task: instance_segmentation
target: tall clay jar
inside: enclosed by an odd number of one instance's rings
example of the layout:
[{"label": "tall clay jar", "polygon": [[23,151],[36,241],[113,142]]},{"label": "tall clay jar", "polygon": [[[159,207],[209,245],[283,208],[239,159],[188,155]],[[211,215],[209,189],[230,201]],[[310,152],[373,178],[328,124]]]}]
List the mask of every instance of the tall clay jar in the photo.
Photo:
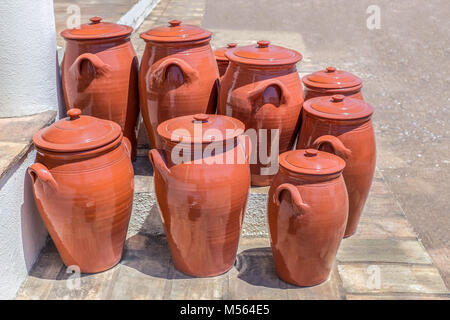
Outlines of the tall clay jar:
[{"label": "tall clay jar", "polygon": [[373,108],[368,104],[361,100],[341,95],[314,98],[304,102],[302,127],[297,144],[297,149],[316,148],[334,153],[346,160],[346,167],[343,173],[349,196],[349,217],[344,237],[352,236],[356,231],[358,223],[368,196],[374,173],[376,160],[376,149],[374,131],[371,119]]},{"label": "tall clay jar", "polygon": [[155,171],[154,180],[156,196],[175,267],[182,272],[192,276],[205,277],[219,275],[229,270],[234,265],[250,184],[250,173],[248,160],[249,148],[243,133],[244,125],[239,120],[225,116],[198,114],[193,116],[184,116],[165,121],[158,126],[158,132],[164,140],[162,149],[151,149],[149,156]]},{"label": "tall clay jar", "polygon": [[219,72],[219,76],[222,77],[225,73],[227,69],[229,64],[229,60],[228,59],[225,55],[226,50],[231,49],[229,48],[234,48],[238,45],[235,43],[228,43],[226,47],[219,48],[214,51],[218,67]]},{"label": "tall clay jar", "polygon": [[36,205],[54,243],[63,261],[66,266],[77,265],[82,273],[95,273],[109,269],[119,262],[121,258],[132,208],[133,194],[133,169],[130,158],[131,149],[128,139],[124,138],[120,126],[111,121],[81,115],[80,109],[71,109],[67,112],[69,116],[34,134],[33,141],[37,151],[35,163],[29,167],[28,172],[31,177]]},{"label": "tall clay jar", "polygon": [[136,126],[139,113],[138,82],[138,62],[135,51],[129,39],[133,29],[129,26],[106,22],[102,22],[100,17],[92,17],[89,24],[84,24],[77,28],[64,30],[61,34],[66,39],[66,47],[62,64],[62,83],[66,107],[70,108],[76,106],[82,110],[83,114],[114,121],[120,125],[126,138],[131,142],[133,160],[136,154]]},{"label": "tall clay jar", "polygon": [[362,100],[364,99],[361,91],[362,87],[362,80],[358,77],[348,72],[341,70],[339,70],[332,66],[325,69],[304,76],[302,80],[305,86],[305,100],[321,96],[329,96],[339,94]]},{"label": "tall clay jar", "polygon": [[301,82],[297,72],[296,65],[302,58],[301,54],[296,51],[273,45],[263,40],[254,45],[233,48],[225,51],[225,56],[230,60],[230,64],[221,82],[218,110],[218,114],[232,116],[244,122],[247,132],[251,137],[254,145],[251,164],[252,184],[258,186],[265,186],[270,184],[278,169],[278,154],[292,149],[300,124],[300,113],[304,98]]},{"label": "tall clay jar", "polygon": [[160,148],[163,142],[156,132],[159,124],[166,120],[181,116],[202,113],[208,113],[212,114],[216,112],[219,76],[218,69],[213,52],[210,45],[211,32],[196,26],[183,24],[178,20],[171,20],[167,26],[160,26],[141,34],[140,37],[147,42],[141,63],[139,77],[140,105],[150,144],[154,148]]},{"label": "tall clay jar", "polygon": [[282,280],[298,286],[313,286],[327,280],[344,233],[348,212],[348,200],[346,187],[341,173],[345,166],[344,160],[332,154],[313,149],[289,151],[280,155],[280,169],[269,190],[268,205],[268,219],[271,245],[277,273]]}]

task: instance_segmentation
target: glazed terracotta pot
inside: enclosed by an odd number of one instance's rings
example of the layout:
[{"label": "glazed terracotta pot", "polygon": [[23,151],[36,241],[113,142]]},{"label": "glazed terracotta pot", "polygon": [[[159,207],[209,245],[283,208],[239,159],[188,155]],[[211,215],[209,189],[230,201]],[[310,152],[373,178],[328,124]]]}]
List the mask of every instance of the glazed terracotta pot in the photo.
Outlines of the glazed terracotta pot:
[{"label": "glazed terracotta pot", "polygon": [[355,232],[369,192],[375,170],[376,154],[375,138],[371,118],[374,109],[368,104],[361,100],[339,95],[335,95],[331,97],[318,97],[304,102],[302,127],[297,144],[297,150],[311,147],[335,153],[346,160],[346,167],[343,173],[349,196],[349,215],[345,237],[351,236]]},{"label": "glazed terracotta pot", "polygon": [[219,48],[214,51],[214,53],[218,67],[219,72],[219,76],[222,77],[225,73],[228,67],[229,63],[229,61],[225,54],[226,51],[231,48],[234,48],[238,45],[235,43],[230,43],[225,47]]},{"label": "glazed terracotta pot", "polygon": [[328,278],[338,249],[344,234],[348,213],[348,198],[345,184],[341,173],[345,166],[344,160],[332,154],[313,149],[289,151],[280,155],[280,169],[269,190],[268,203],[268,219],[272,251],[277,272],[280,278],[289,283],[300,286],[310,286],[319,284]]},{"label": "glazed terracotta pot", "polygon": [[[226,51],[225,56],[230,60],[230,64],[221,82],[218,110],[218,114],[232,116],[244,122],[246,130],[253,129],[250,135],[254,144],[251,168],[252,184],[258,186],[269,185],[277,171],[278,154],[292,149],[300,124],[299,116],[304,98],[301,82],[296,69],[296,64],[303,57],[298,52],[271,44],[267,41],[258,41],[257,45],[253,45],[233,48]],[[273,142],[273,148],[276,152],[271,152]],[[279,141],[279,148],[275,145]]]},{"label": "glazed terracotta pot", "polygon": [[139,113],[138,82],[138,62],[135,51],[130,41],[130,35],[133,31],[132,27],[101,21],[100,17],[92,17],[90,23],[81,25],[78,29],[66,29],[60,34],[66,39],[66,46],[62,66],[62,82],[65,101],[67,108],[75,106],[83,110],[83,114],[114,121],[120,125],[124,134],[132,144],[132,158],[136,156],[136,126]]},{"label": "glazed terracotta pot", "polygon": [[305,86],[305,100],[321,96],[329,96],[337,94],[341,94],[347,96],[358,99],[363,100],[363,96],[361,92],[362,84],[362,80],[358,77],[348,72],[342,70],[338,70],[334,67],[330,66],[325,69],[304,76],[302,80]]},{"label": "glazed terracotta pot", "polygon": [[28,172],[31,177],[37,207],[63,261],[66,266],[77,265],[82,273],[94,273],[109,269],[120,261],[132,208],[133,194],[133,169],[130,158],[131,148],[129,141],[123,136],[120,126],[114,122],[81,115],[80,109],[70,109],[67,117],[48,127],[41,130],[34,135],[33,139],[37,152],[35,163],[29,167]]},{"label": "glazed terracotta pot", "polygon": [[[239,120],[224,116],[199,114],[192,116],[184,116],[165,121],[158,126],[158,132],[164,140],[163,149],[151,149],[149,156],[154,168],[154,181],[156,196],[175,267],[182,272],[189,275],[203,277],[219,275],[229,270],[234,265],[250,184],[250,173],[248,161],[249,149],[243,135],[244,125]],[[182,153],[184,160],[177,158]],[[234,132],[226,132],[227,129]]]},{"label": "glazed terracotta pot", "polygon": [[219,75],[214,55],[210,45],[211,33],[197,26],[181,24],[180,20],[171,20],[168,25],[155,28],[141,34],[140,37],[146,41],[146,45],[140,68],[139,81],[141,109],[150,144],[154,148],[160,148],[162,141],[157,133],[157,128],[160,123],[166,120],[181,116],[202,113],[216,113]]}]

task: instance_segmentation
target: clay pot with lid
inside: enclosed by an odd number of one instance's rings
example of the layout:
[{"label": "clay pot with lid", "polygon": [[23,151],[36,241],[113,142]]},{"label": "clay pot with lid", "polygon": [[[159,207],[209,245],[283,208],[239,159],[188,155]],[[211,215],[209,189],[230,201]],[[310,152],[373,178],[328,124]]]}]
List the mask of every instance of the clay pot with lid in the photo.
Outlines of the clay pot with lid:
[{"label": "clay pot with lid", "polygon": [[222,77],[225,73],[228,67],[229,63],[229,61],[225,54],[226,51],[231,48],[234,48],[238,45],[235,43],[229,43],[228,42],[227,47],[222,47],[215,50],[214,52],[216,59],[218,67],[219,72],[219,76]]},{"label": "clay pot with lid", "polygon": [[368,196],[374,173],[376,160],[376,148],[374,132],[371,119],[373,108],[368,104],[361,100],[341,95],[330,96],[313,98],[305,102],[303,108],[303,120],[302,127],[297,144],[297,149],[316,148],[337,154],[346,161],[346,167],[343,173],[349,196],[349,217],[344,237],[350,236],[356,232],[358,223]]},{"label": "clay pot with lid", "polygon": [[358,77],[346,71],[336,69],[336,67],[330,66],[325,69],[304,76],[302,80],[305,86],[305,100],[321,96],[329,96],[339,94],[362,100],[364,99],[361,91],[362,85],[362,80]]},{"label": "clay pot with lid", "polygon": [[149,156],[154,169],[154,183],[156,196],[175,267],[183,273],[193,276],[205,277],[219,275],[229,270],[234,264],[250,186],[249,153],[249,141],[242,134],[245,126],[239,120],[229,117],[217,115],[198,114],[191,116],[184,116],[165,121],[158,126],[158,132],[164,141],[162,149],[151,149]]},{"label": "clay pot with lid", "polygon": [[[253,137],[254,148],[252,157],[256,157],[256,161],[252,161],[251,167],[252,179],[252,184],[258,186],[265,186],[270,184],[277,171],[278,154],[292,149],[300,124],[299,116],[304,98],[301,82],[297,72],[296,65],[302,58],[301,54],[293,50],[271,44],[263,40],[254,45],[245,46],[228,49],[224,55],[230,60],[230,64],[221,82],[218,109],[218,113],[236,118],[244,122],[246,130],[251,129],[257,135]],[[279,153],[271,154],[272,141],[277,141],[276,131],[279,133]],[[260,158],[260,154],[267,155],[266,159]],[[266,140],[261,134],[267,133]],[[265,144],[255,140],[264,140]],[[278,148],[274,144],[274,148],[278,153]],[[265,129],[264,133],[261,129]]]},{"label": "clay pot with lid", "polygon": [[139,81],[141,109],[150,144],[154,148],[160,148],[162,141],[156,132],[159,124],[166,120],[181,116],[202,113],[216,113],[219,75],[214,55],[210,45],[211,33],[199,27],[182,23],[178,20],[171,20],[167,26],[162,26],[151,29],[139,36],[146,41],[146,45],[140,66]]},{"label": "clay pot with lid", "polygon": [[37,151],[35,163],[29,167],[28,172],[31,177],[36,205],[53,241],[63,261],[66,266],[77,265],[82,273],[93,273],[107,270],[119,262],[121,258],[132,208],[133,194],[133,169],[130,158],[131,146],[128,140],[123,136],[120,126],[114,122],[81,115],[81,110],[75,108],[68,111],[69,116],[38,132],[32,138]]},{"label": "clay pot with lid", "polygon": [[83,24],[78,28],[64,30],[61,34],[66,39],[66,46],[62,66],[62,83],[66,107],[77,106],[82,110],[83,114],[114,121],[120,125],[125,137],[131,142],[133,159],[136,153],[136,126],[139,113],[138,98],[138,62],[135,51],[130,41],[130,36],[133,31],[132,27],[103,21],[100,17],[92,17],[89,24]]},{"label": "clay pot with lid", "polygon": [[288,151],[282,154],[279,160],[280,168],[270,188],[268,198],[268,219],[271,245],[277,273],[282,280],[298,286],[312,286],[327,280],[344,233],[348,212],[348,201],[347,192],[342,173],[345,166],[345,161],[339,157],[329,153],[312,149]]}]

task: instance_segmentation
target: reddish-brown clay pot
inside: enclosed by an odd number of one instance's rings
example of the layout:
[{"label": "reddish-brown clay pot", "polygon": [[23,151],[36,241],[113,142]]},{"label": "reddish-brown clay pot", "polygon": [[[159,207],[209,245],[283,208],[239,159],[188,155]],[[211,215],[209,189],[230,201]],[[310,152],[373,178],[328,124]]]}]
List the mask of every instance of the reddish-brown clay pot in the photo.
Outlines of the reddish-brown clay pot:
[{"label": "reddish-brown clay pot", "polygon": [[100,17],[92,17],[89,24],[84,24],[77,28],[64,30],[61,34],[66,39],[66,47],[62,64],[62,80],[65,102],[68,109],[76,106],[82,110],[83,114],[114,121],[120,125],[124,134],[132,144],[132,158],[136,156],[136,126],[139,113],[138,82],[138,62],[135,51],[130,41],[130,35],[133,31],[132,27],[106,22],[102,22]]},{"label": "reddish-brown clay pot", "polygon": [[[161,216],[169,243],[175,267],[182,272],[194,276],[205,277],[219,275],[229,270],[234,265],[250,184],[250,173],[248,161],[249,148],[243,136],[244,126],[239,120],[224,116],[200,114],[192,116],[183,116],[163,122],[158,127],[158,132],[164,140],[163,149],[151,149],[149,156],[154,168],[154,185]],[[184,158],[183,162],[174,160],[172,154],[181,154],[175,149],[181,147]],[[226,133],[227,128],[234,131]],[[176,130],[185,130],[178,134]]]},{"label": "reddish-brown clay pot", "polygon": [[276,269],[280,278],[289,283],[301,286],[310,286],[319,284],[328,278],[338,249],[344,234],[348,212],[348,198],[345,184],[341,173],[345,166],[344,160],[332,154],[312,149],[288,151],[280,156],[280,169],[274,180],[269,192],[268,203],[268,219],[271,243]]},{"label": "reddish-brown clay pot", "polygon": [[[304,98],[301,82],[296,69],[296,64],[303,57],[298,52],[271,44],[267,41],[258,41],[257,45],[253,45],[233,48],[226,51],[225,56],[230,60],[230,64],[221,82],[218,110],[218,114],[235,117],[245,123],[246,129],[256,129],[256,137],[251,138],[254,145],[252,158],[257,158],[251,163],[252,184],[258,186],[265,186],[270,184],[277,171],[263,171],[271,166],[277,168],[278,154],[292,149],[300,124],[299,116]],[[279,153],[271,155],[272,139],[276,140],[276,135],[272,135],[271,129],[279,130]],[[267,129],[267,139],[262,138],[261,129]],[[269,156],[269,163],[260,157],[261,153]],[[266,148],[262,149],[261,139],[267,141]]]},{"label": "reddish-brown clay pot", "polygon": [[376,149],[374,132],[371,119],[373,108],[368,104],[361,100],[339,95],[335,95],[331,97],[318,97],[304,102],[302,127],[297,144],[297,150],[311,147],[335,153],[343,158],[346,162],[346,167],[343,173],[349,196],[349,215],[345,237],[351,236],[355,232],[368,195],[374,174],[376,158]]},{"label": "reddish-brown clay pot", "polygon": [[218,67],[219,72],[219,76],[222,77],[225,73],[228,67],[229,63],[229,61],[225,54],[226,51],[231,48],[234,48],[238,45],[235,43],[230,43],[225,47],[219,48],[214,51],[214,53]]},{"label": "reddish-brown clay pot", "polygon": [[80,116],[80,109],[69,109],[68,116],[49,127],[41,130],[34,135],[33,141],[37,150],[36,162],[27,169],[31,177],[37,207],[63,261],[66,266],[77,265],[82,273],[94,273],[109,269],[120,261],[132,208],[133,194],[133,170],[130,158],[131,147],[129,142],[123,135],[120,126],[113,122],[88,116]]},{"label": "reddish-brown clay pot", "polygon": [[363,96],[361,92],[362,84],[362,80],[358,77],[348,72],[341,70],[337,70],[335,67],[331,66],[323,70],[318,71],[308,75],[304,76],[302,80],[305,86],[305,101],[312,98],[322,96],[329,96],[337,94],[341,94],[347,96],[358,99],[363,100]]},{"label": "reddish-brown clay pot", "polygon": [[166,120],[181,116],[202,113],[216,113],[219,73],[213,52],[210,46],[211,32],[207,31],[196,26],[183,24],[178,20],[171,20],[168,25],[155,28],[141,34],[140,37],[146,41],[146,45],[140,67],[139,82],[141,109],[150,144],[154,148],[160,148],[162,141],[157,132],[157,128],[160,123]]}]

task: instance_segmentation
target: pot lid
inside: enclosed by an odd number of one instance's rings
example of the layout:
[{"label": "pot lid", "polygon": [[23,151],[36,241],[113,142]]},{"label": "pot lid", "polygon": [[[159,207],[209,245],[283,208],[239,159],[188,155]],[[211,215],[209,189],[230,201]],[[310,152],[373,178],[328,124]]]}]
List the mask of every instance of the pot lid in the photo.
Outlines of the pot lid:
[{"label": "pot lid", "polygon": [[303,77],[303,83],[308,87],[314,88],[329,89],[342,89],[351,88],[358,89],[362,87],[362,80],[358,77],[348,72],[342,70],[338,70],[334,67],[330,66],[323,70],[312,73]]},{"label": "pot lid", "polygon": [[294,150],[283,153],[279,157],[279,164],[287,170],[297,173],[313,175],[325,175],[337,173],[343,170],[345,166],[345,161],[341,158],[331,153],[326,152],[313,149],[301,149],[299,150]]},{"label": "pot lid", "polygon": [[234,48],[238,45],[235,43],[229,43],[228,42],[227,47],[222,47],[215,50],[214,52],[216,59],[216,60],[223,61],[228,61],[228,59],[225,55],[225,52],[229,49]]},{"label": "pot lid", "polygon": [[42,149],[58,152],[73,152],[90,150],[101,147],[110,143],[120,137],[121,133],[121,127],[114,122],[89,116],[83,116],[80,109],[74,108],[66,112],[69,116],[56,122],[50,126],[40,130],[33,137],[33,141],[36,146]]},{"label": "pot lid", "polygon": [[67,39],[83,40],[112,38],[130,35],[133,31],[133,28],[128,26],[109,22],[102,22],[102,17],[92,17],[89,24],[83,24],[78,28],[67,29],[61,32],[61,36]]},{"label": "pot lid", "polygon": [[304,103],[303,108],[306,112],[321,118],[341,120],[354,120],[369,117],[373,114],[373,110],[372,106],[362,100],[344,96],[345,95],[335,95],[331,96],[323,96],[310,99]]},{"label": "pot lid", "polygon": [[240,121],[234,118],[226,116],[209,114],[197,114],[174,118],[163,122],[157,127],[158,134],[168,141],[190,143],[206,143],[222,141],[234,138],[242,134],[245,129],[245,125]]},{"label": "pot lid", "polygon": [[160,26],[149,30],[145,32],[140,34],[140,37],[145,40],[157,42],[183,42],[206,39],[210,38],[212,33],[208,31],[197,26],[186,24],[182,24],[181,20],[170,20],[167,26]]},{"label": "pot lid", "polygon": [[225,55],[229,60],[240,63],[256,65],[287,65],[296,63],[302,59],[302,55],[297,51],[274,45],[271,45],[269,41],[259,40],[256,45],[242,46],[227,50]]}]

